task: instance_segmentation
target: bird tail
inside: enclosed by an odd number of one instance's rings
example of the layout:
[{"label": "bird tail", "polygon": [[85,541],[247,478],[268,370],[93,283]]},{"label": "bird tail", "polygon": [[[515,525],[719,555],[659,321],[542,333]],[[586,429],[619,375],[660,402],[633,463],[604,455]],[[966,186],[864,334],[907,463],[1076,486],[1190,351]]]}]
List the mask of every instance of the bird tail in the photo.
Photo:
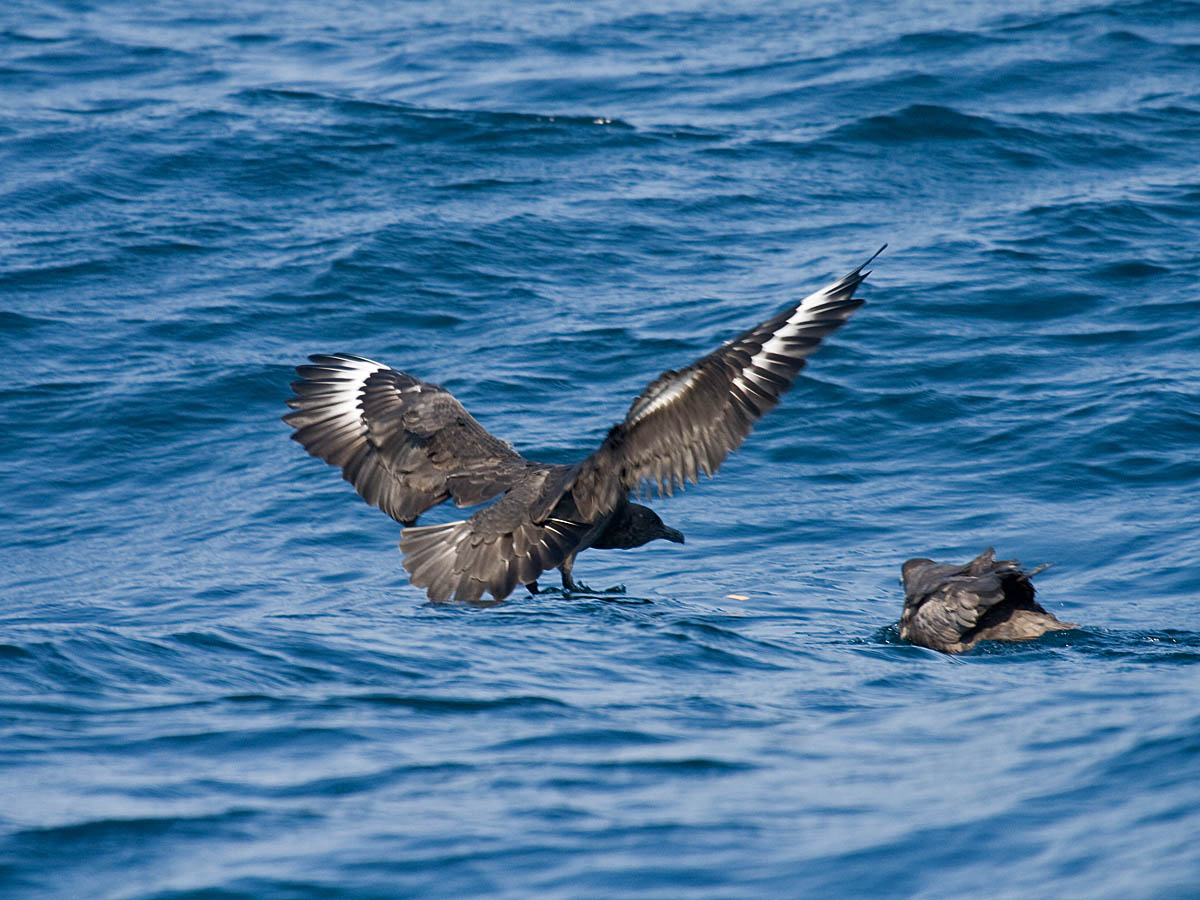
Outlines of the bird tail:
[{"label": "bird tail", "polygon": [[[467,536],[467,521],[459,521],[445,524],[404,528],[398,547],[404,555],[404,568],[410,573],[411,581],[415,586],[426,589],[430,600],[440,603],[449,600],[456,590],[458,585],[450,578],[454,571],[460,545]],[[482,593],[483,587],[481,583],[473,600],[478,600]]]},{"label": "bird tail", "polygon": [[415,586],[426,589],[427,597],[434,602],[454,601],[479,604],[485,590],[497,601],[503,600],[519,584],[532,584],[543,571],[559,566],[569,554],[579,549],[590,526],[554,517],[538,522],[526,521],[501,534],[484,528],[476,520],[485,510],[466,520],[437,525],[405,528],[398,545],[404,554],[404,566]]}]

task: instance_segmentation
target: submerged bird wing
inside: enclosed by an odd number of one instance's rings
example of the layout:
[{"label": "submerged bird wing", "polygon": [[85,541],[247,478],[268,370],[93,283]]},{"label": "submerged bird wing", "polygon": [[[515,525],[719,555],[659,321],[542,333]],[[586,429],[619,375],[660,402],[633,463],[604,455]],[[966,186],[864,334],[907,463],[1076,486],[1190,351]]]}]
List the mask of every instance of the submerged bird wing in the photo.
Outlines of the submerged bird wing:
[{"label": "submerged bird wing", "polygon": [[699,471],[711,477],[728,454],[740,445],[758,418],[774,407],[823,338],[839,327],[864,302],[853,295],[868,273],[864,269],[882,249],[850,273],[774,317],[742,333],[685,369],[665,371],[633,402],[624,420],[611,429],[600,448],[584,461],[572,490],[580,511],[589,519],[614,507],[620,496],[647,483],[655,486],[660,496],[689,481],[696,484]]},{"label": "submerged bird wing", "polygon": [[282,418],[297,430],[292,435],[310,454],[342,469],[343,477],[368,502],[407,526],[430,507],[452,497],[459,506],[474,506],[508,490],[536,465],[517,454],[511,446],[486,431],[447,390],[363,357],[340,355],[311,355],[311,365],[297,367],[302,380],[292,383],[295,395],[286,402],[295,410]]},{"label": "submerged bird wing", "polygon": [[1003,579],[995,569],[990,549],[975,560],[963,566],[928,564],[916,569],[904,578],[906,598],[901,618],[901,635],[904,639],[947,652],[960,652],[968,647],[974,632],[987,611],[1006,600]]},{"label": "submerged bird wing", "polygon": [[465,520],[438,525],[405,528],[399,546],[404,555],[404,565],[414,585],[426,589],[430,601],[478,603],[485,589],[499,602],[519,584],[532,584],[542,572],[557,566],[580,547],[592,525],[554,515],[549,510],[561,495],[574,469],[566,466],[545,466],[531,472],[500,499]]}]

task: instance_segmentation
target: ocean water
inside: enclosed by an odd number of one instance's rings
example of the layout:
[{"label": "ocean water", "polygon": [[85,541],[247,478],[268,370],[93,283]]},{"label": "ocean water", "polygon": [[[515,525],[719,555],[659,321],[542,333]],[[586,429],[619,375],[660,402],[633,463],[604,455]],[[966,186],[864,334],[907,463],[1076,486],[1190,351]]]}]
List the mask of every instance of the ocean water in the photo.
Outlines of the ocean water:
[{"label": "ocean water", "polygon": [[[600,3],[9,2],[0,6],[0,853],[0,897],[124,900],[363,898],[1200,897],[1200,288],[1200,5],[1194,2]],[[295,444],[280,419],[296,365],[313,352],[360,353],[449,387],[484,425],[534,459],[567,462],[589,454],[643,386],[855,266],[885,241],[857,314],[821,348],[787,397],[713,479],[654,506],[688,542],[582,554],[575,576],[608,594],[523,593],[492,609],[431,606],[407,581],[395,546],[401,529]],[[911,555],[963,561],[992,544],[1002,556],[1055,564],[1037,579],[1041,602],[1080,629],[952,658],[899,641],[900,563]]]}]

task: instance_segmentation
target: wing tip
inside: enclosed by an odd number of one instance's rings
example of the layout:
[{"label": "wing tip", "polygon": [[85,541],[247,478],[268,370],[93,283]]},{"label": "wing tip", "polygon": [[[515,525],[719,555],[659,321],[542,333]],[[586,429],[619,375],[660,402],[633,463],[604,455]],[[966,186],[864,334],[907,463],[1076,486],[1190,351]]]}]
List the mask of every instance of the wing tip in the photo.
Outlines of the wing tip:
[{"label": "wing tip", "polygon": [[860,281],[871,275],[871,270],[864,271],[868,266],[886,250],[889,245],[885,242],[867,259],[847,275],[847,278],[855,277]]}]

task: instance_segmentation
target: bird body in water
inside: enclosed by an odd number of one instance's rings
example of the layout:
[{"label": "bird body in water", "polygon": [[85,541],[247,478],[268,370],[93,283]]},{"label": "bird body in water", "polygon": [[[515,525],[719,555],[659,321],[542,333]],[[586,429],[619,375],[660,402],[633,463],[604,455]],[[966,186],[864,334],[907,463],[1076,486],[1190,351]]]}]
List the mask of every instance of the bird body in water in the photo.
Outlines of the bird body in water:
[{"label": "bird body in water", "polygon": [[[399,543],[413,585],[426,589],[429,600],[479,603],[485,591],[500,602],[520,583],[535,591],[540,573],[558,567],[565,590],[578,590],[571,571],[577,554],[586,548],[633,548],[658,538],[683,544],[683,534],[665,525],[653,510],[630,499],[630,494],[648,484],[668,495],[702,472],[711,477],[728,453],[740,445],[758,418],[777,404],[813,351],[864,302],[854,296],[877,252],[858,268],[684,368],[664,372],[635,399],[624,419],[611,428],[598,450],[572,466],[530,461],[482,427],[447,390],[368,359],[344,354],[311,356],[311,365],[300,366],[285,421],[296,429],[292,436],[311,454],[338,468],[364,499],[406,526]],[[451,498],[461,508],[493,501],[465,520],[415,528],[419,514]]]},{"label": "bird body in water", "polygon": [[902,578],[906,595],[900,623],[900,635],[906,641],[948,653],[963,653],[984,640],[1022,641],[1037,638],[1048,631],[1073,629],[1075,624],[1062,622],[1037,603],[1031,577],[1048,566],[1025,572],[1016,560],[994,560],[994,549],[989,548],[965,565],[941,564],[922,558],[910,559],[902,565]]}]

